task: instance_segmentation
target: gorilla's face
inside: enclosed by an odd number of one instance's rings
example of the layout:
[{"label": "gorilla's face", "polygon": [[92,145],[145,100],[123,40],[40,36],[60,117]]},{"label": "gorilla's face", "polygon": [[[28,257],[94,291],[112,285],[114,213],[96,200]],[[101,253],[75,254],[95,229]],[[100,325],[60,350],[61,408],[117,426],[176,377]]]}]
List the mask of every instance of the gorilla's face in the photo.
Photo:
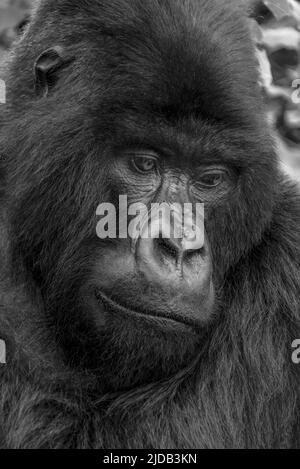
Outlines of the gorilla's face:
[{"label": "gorilla's face", "polygon": [[[175,154],[166,156],[164,152],[155,152],[148,148],[123,148],[115,151],[105,164],[105,178],[109,183],[107,187],[108,200],[103,201],[113,203],[118,224],[127,216],[126,224],[127,236],[120,233],[120,225],[113,234],[117,239],[99,240],[99,249],[92,267],[92,275],[89,295],[96,296],[92,309],[97,324],[101,327],[108,313],[134,319],[141,328],[145,326],[178,331],[197,330],[205,325],[211,320],[214,309],[214,290],[212,272],[212,262],[209,241],[204,232],[204,225],[196,226],[196,221],[192,214],[187,215],[186,208],[202,203],[209,208],[228,197],[236,185],[237,176],[232,169],[223,164],[203,164],[191,157],[188,163]],[[182,220],[185,226],[181,239],[174,235],[174,217],[161,216],[162,212],[156,216],[153,212],[154,203],[177,207],[186,218]],[[148,235],[144,238],[139,224],[136,236],[132,237],[133,211],[143,203],[151,215],[147,225]],[[119,204],[121,195],[126,195],[128,207]],[[113,226],[114,220],[107,219],[108,229]],[[142,214],[137,221],[142,224]],[[103,219],[98,224],[103,226]]]},{"label": "gorilla's face", "polygon": [[[110,148],[109,156],[102,160],[102,184],[97,213],[102,215],[94,227],[93,250],[83,250],[80,263],[74,261],[73,272],[86,261],[88,267],[86,276],[72,296],[67,287],[67,304],[71,299],[73,310],[79,310],[78,318],[86,318],[85,328],[89,322],[91,327],[87,335],[94,335],[93,357],[88,360],[99,365],[99,357],[122,368],[118,375],[126,373],[127,378],[145,380],[145,374],[153,377],[153,366],[158,376],[172,373],[186,364],[201,350],[207,330],[217,314],[215,302],[215,289],[213,279],[211,247],[203,223],[199,227],[193,213],[189,213],[183,221],[190,226],[190,230],[184,231],[181,238],[174,237],[174,217],[160,217],[159,222],[153,214],[146,221],[150,236],[144,237],[141,229],[143,217],[138,219],[141,224],[133,236],[131,230],[134,221],[133,214],[142,204],[149,209],[152,203],[176,206],[185,213],[185,207],[195,207],[198,203],[204,204],[208,218],[213,208],[229,200],[237,187],[238,173],[231,167],[221,162],[209,163],[200,161],[196,153],[180,155],[170,150],[153,151],[154,142],[149,148],[138,146]],[[99,239],[99,228],[112,229],[112,238]],[[120,196],[126,196],[127,206],[122,206]],[[67,270],[66,285],[73,276]],[[121,233],[120,223],[126,226],[125,232]],[[60,304],[66,304],[66,298],[60,298]],[[74,348],[67,347],[71,352],[74,358]]]}]

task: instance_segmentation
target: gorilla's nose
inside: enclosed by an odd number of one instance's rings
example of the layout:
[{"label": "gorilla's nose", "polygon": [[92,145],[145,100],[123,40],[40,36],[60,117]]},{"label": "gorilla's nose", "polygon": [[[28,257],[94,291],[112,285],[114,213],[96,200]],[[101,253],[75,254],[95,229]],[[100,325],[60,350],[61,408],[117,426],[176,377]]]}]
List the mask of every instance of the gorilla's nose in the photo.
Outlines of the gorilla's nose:
[{"label": "gorilla's nose", "polygon": [[206,269],[205,263],[206,253],[204,227],[197,226],[192,216],[190,218],[185,217],[184,224],[181,223],[176,226],[176,222],[173,217],[171,223],[169,218],[152,219],[150,225],[150,232],[148,231],[148,236],[141,236],[137,244],[136,252],[139,269],[151,282],[172,285],[172,281],[185,280],[190,284],[198,284],[199,278],[203,273],[202,268]]},{"label": "gorilla's nose", "polygon": [[166,259],[173,258],[176,263],[178,268],[183,263],[186,256],[190,257],[195,254],[203,248],[204,243],[201,235],[195,227],[191,227],[190,229],[186,229],[182,232],[182,236],[179,238],[173,237],[175,236],[166,237],[164,233],[160,231],[158,238],[153,240],[155,249]]}]

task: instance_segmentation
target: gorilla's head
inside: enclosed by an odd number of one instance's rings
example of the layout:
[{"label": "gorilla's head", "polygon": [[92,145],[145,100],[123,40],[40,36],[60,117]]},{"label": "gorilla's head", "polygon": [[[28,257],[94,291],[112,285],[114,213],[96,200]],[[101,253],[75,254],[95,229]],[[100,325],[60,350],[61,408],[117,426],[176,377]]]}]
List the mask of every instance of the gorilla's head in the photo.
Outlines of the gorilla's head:
[{"label": "gorilla's head", "polygon": [[[203,353],[215,326],[226,312],[226,280],[230,271],[261,237],[271,218],[276,175],[275,158],[263,115],[254,49],[250,39],[246,18],[235,2],[214,0],[118,0],[107,2],[58,0],[54,2],[42,1],[12,60],[8,90],[8,106],[5,127],[5,167],[7,175],[6,193],[10,216],[13,261],[41,296],[49,323],[55,330],[57,342],[63,349],[66,361],[73,366],[97,370],[110,386],[118,387],[151,380],[174,373]],[[153,203],[203,203],[205,208],[205,228],[204,243],[191,245],[173,237],[131,240],[131,238],[101,239],[96,234],[98,205],[111,202],[120,216],[119,195],[127,195],[129,205],[141,203],[148,207]]]}]

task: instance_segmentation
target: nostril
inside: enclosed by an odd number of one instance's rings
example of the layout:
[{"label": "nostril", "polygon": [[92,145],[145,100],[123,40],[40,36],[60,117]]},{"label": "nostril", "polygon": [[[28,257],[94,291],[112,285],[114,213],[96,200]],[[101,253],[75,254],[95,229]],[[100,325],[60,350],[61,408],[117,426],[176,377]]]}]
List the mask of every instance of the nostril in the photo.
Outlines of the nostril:
[{"label": "nostril", "polygon": [[155,243],[156,247],[158,251],[166,256],[177,260],[179,252],[179,247],[170,239],[169,239],[161,237],[157,239],[156,238]]}]

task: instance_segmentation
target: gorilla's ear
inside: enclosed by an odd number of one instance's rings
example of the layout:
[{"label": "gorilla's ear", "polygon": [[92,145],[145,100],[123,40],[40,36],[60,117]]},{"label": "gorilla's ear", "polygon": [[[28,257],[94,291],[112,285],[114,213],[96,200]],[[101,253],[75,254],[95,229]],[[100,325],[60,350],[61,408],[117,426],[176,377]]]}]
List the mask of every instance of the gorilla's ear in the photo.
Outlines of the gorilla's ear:
[{"label": "gorilla's ear", "polygon": [[55,83],[57,77],[56,73],[66,65],[70,60],[66,59],[63,48],[59,46],[56,46],[51,48],[44,51],[37,59],[34,65],[35,89],[38,96],[46,97],[48,94],[50,89]]}]

